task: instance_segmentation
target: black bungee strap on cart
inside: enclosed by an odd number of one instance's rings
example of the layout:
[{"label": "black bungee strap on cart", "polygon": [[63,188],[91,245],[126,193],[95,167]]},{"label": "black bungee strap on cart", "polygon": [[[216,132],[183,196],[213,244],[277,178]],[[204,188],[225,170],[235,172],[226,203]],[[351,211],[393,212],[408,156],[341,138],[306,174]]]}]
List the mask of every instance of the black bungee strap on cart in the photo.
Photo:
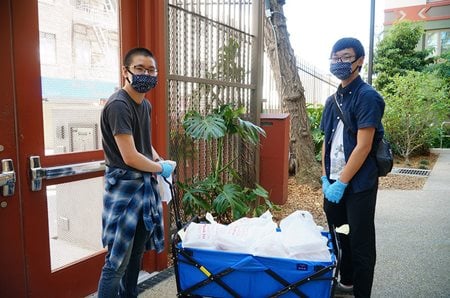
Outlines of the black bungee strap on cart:
[{"label": "black bungee strap on cart", "polygon": [[[177,232],[187,227],[194,219],[185,224],[181,223],[179,204],[175,186],[166,179],[164,179],[169,185],[172,197],[172,203],[177,231],[172,236],[172,241],[171,245],[177,289],[177,297],[201,297],[193,293],[193,292],[211,283],[215,283],[222,288],[231,296],[236,298],[241,297],[231,286],[226,284],[221,278],[235,271],[232,267],[227,268],[217,273],[213,273],[192,256],[192,250],[183,248],[180,244],[180,239]],[[310,275],[295,282],[289,282],[271,269],[267,268],[264,272],[281,284],[283,288],[267,296],[270,297],[279,297],[289,292],[291,292],[297,296],[303,298],[309,297],[299,289],[300,286],[311,281],[326,280],[332,280],[332,284],[330,293],[330,297],[334,297],[334,291],[339,271],[339,264],[341,257],[341,253],[336,236],[336,232],[334,226],[330,232],[332,245],[336,258],[336,262],[328,266],[315,266],[315,272]],[[183,263],[193,266],[205,275],[205,279],[183,290],[181,287],[178,264]],[[323,277],[323,275],[334,270],[333,277]]]}]

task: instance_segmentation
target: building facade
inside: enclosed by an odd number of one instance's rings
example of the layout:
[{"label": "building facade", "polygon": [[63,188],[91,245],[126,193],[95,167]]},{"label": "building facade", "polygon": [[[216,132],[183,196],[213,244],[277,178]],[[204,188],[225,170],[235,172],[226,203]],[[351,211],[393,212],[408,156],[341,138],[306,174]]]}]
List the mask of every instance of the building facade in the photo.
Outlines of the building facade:
[{"label": "building facade", "polygon": [[439,56],[446,51],[450,50],[450,1],[448,0],[443,1],[433,0],[385,0],[384,21],[384,25],[385,29],[389,28],[394,22],[403,20],[418,21],[423,21],[424,25],[425,33],[419,46],[421,49],[430,48],[430,47],[434,49],[433,55]]}]

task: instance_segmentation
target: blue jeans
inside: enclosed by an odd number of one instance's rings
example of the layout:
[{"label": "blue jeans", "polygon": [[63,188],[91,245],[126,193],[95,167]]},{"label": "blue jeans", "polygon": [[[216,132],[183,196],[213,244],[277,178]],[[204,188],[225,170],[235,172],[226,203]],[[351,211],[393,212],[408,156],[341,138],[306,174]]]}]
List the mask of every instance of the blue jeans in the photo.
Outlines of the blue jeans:
[{"label": "blue jeans", "polygon": [[142,215],[140,215],[137,225],[135,235],[131,244],[130,244],[123,261],[119,268],[116,270],[109,264],[110,246],[107,252],[99,283],[98,292],[98,298],[125,297],[137,297],[138,293],[137,288],[137,282],[141,265],[142,257],[145,251],[145,244],[150,236],[148,231],[145,228]]}]

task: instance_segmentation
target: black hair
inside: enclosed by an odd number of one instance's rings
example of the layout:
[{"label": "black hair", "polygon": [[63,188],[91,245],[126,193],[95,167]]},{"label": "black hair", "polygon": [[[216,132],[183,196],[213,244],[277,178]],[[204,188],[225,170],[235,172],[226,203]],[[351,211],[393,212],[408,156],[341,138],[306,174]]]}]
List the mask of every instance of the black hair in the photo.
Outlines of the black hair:
[{"label": "black hair", "polygon": [[139,55],[147,57],[151,57],[151,58],[155,59],[155,58],[152,52],[146,48],[138,47],[136,48],[134,48],[128,51],[124,58],[123,63],[124,66],[126,67],[130,66],[131,63],[134,56]]},{"label": "black hair", "polygon": [[340,39],[334,44],[330,57],[331,57],[332,54],[347,48],[352,48],[354,51],[357,59],[365,55],[364,49],[361,43],[358,39],[349,37],[344,38]]}]

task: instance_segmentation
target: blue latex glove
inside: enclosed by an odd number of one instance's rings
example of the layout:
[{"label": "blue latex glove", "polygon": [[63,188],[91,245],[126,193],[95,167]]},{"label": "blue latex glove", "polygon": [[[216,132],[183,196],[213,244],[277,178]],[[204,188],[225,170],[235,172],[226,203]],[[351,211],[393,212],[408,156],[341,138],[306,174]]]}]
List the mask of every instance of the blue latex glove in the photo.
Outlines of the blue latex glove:
[{"label": "blue latex glove", "polygon": [[158,173],[160,175],[165,178],[168,178],[172,173],[175,167],[176,162],[165,160],[167,161],[162,161],[158,162],[161,166],[162,167],[162,171]]},{"label": "blue latex glove", "polygon": [[325,194],[325,198],[329,201],[338,204],[341,199],[348,184],[342,182],[338,179],[326,189]]},{"label": "blue latex glove", "polygon": [[324,196],[327,190],[330,185],[330,183],[327,177],[327,175],[326,177],[325,175],[321,177],[322,183],[322,189]]}]

